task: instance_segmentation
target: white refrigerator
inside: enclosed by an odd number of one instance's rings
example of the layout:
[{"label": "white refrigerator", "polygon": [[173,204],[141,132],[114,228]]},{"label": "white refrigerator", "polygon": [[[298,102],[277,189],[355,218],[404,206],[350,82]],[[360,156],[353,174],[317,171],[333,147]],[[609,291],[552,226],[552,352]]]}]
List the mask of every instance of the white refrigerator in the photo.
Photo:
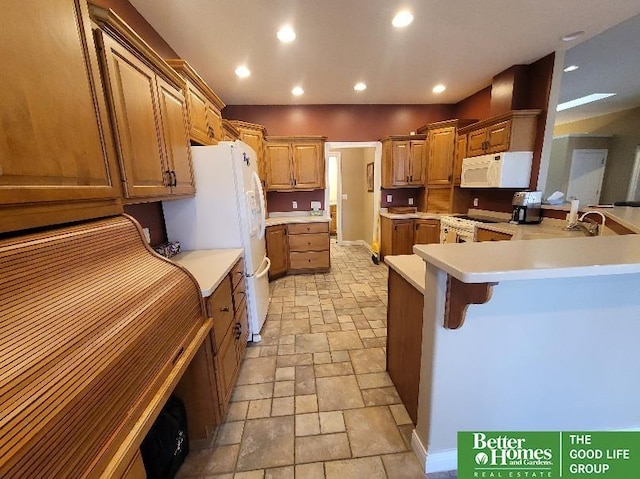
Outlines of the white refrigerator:
[{"label": "white refrigerator", "polygon": [[266,255],[265,236],[266,213],[262,185],[257,172],[257,158],[253,149],[241,141],[222,142],[214,146],[192,146],[192,154],[196,191],[195,197],[191,199],[168,201],[163,202],[163,210],[169,241],[180,241],[181,249],[186,251],[193,250],[231,248],[242,248],[244,252],[246,289],[250,340],[260,341],[260,332],[266,318],[269,301],[268,273],[270,262]]}]

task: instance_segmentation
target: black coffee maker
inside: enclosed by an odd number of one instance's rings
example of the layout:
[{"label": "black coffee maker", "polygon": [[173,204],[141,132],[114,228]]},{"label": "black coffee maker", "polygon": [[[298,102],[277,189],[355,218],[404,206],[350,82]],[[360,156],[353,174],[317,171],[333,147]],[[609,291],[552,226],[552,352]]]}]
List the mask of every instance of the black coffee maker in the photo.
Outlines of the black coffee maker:
[{"label": "black coffee maker", "polygon": [[541,207],[542,191],[523,191],[514,193],[512,203],[513,209],[511,222],[518,224],[535,224],[541,222]]}]

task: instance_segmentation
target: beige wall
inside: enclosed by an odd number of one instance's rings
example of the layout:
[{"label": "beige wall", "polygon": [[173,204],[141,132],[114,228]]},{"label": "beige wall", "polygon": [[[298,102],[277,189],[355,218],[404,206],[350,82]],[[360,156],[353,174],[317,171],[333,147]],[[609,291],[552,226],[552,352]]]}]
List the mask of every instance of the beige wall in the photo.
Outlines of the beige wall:
[{"label": "beige wall", "polygon": [[558,125],[554,129],[554,136],[574,134],[612,135],[600,203],[608,203],[626,199],[629,182],[632,172],[636,149],[640,142],[640,108],[631,109],[576,122]]},{"label": "beige wall", "polygon": [[341,175],[342,195],[347,195],[347,200],[341,199],[342,213],[342,240],[347,241],[365,240],[370,245],[372,240],[373,194],[366,191],[366,164],[373,161],[375,148],[343,148],[332,150],[341,153]]}]

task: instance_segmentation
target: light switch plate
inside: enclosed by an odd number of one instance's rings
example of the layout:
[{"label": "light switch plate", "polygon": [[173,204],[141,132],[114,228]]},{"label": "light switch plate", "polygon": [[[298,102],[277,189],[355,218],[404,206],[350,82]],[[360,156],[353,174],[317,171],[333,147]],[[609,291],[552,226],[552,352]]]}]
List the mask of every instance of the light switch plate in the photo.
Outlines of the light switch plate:
[{"label": "light switch plate", "polygon": [[147,243],[150,243],[151,239],[150,236],[150,232],[149,228],[143,228],[143,233],[146,239]]},{"label": "light switch plate", "polygon": [[292,203],[292,207],[293,209],[297,209],[298,207],[297,201],[293,201]]},{"label": "light switch plate", "polygon": [[479,199],[478,198],[474,198],[473,201],[473,206],[476,207],[477,207],[479,203]]},{"label": "light switch plate", "polygon": [[386,198],[387,203],[391,203],[392,201],[392,195],[390,194],[388,194]]},{"label": "light switch plate", "polygon": [[412,198],[408,198],[408,203],[409,205],[413,205],[414,203],[414,199]]},{"label": "light switch plate", "polygon": [[348,196],[347,194],[343,194],[341,195],[342,199],[343,200],[348,200]]}]

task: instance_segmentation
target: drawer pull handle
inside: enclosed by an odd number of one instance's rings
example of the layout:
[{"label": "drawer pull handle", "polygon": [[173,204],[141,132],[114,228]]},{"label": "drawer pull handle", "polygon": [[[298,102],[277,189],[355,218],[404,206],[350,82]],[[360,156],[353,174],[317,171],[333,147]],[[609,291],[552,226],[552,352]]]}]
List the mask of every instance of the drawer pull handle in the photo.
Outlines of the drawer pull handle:
[{"label": "drawer pull handle", "polygon": [[175,365],[184,352],[184,347],[181,347],[176,354],[172,360],[172,365]]}]

